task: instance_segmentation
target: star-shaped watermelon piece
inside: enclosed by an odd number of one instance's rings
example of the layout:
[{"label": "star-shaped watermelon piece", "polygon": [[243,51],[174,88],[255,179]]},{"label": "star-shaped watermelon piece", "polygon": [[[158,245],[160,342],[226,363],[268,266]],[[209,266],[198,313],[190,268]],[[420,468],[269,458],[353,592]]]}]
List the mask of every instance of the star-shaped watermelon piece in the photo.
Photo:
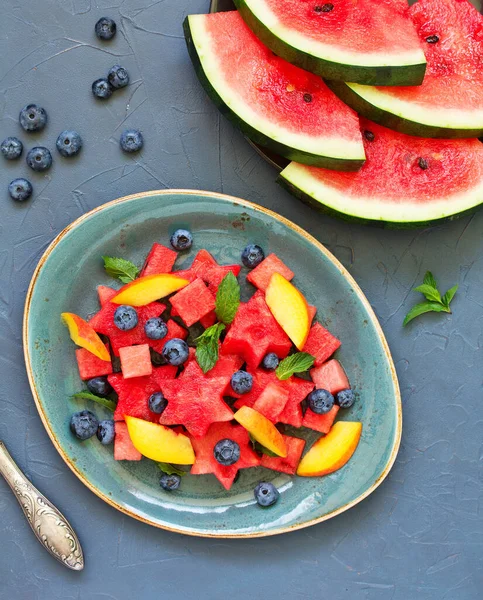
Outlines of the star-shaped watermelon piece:
[{"label": "star-shaped watermelon piece", "polygon": [[[204,437],[200,438],[191,437],[191,439],[196,458],[191,470],[191,474],[214,474],[223,486],[228,490],[230,489],[239,469],[255,467],[260,464],[261,459],[254,451],[251,444],[248,433],[244,428],[239,425],[227,422],[213,423],[208,430]],[[229,439],[234,441],[240,446],[240,458],[236,463],[230,466],[221,465],[214,457],[214,447],[221,439]]]}]

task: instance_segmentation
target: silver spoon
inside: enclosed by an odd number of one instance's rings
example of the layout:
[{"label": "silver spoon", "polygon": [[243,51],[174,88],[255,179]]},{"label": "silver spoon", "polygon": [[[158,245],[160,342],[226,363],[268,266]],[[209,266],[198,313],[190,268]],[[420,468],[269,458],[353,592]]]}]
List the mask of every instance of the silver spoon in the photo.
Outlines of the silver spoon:
[{"label": "silver spoon", "polygon": [[59,510],[33,486],[18,467],[2,442],[0,440],[0,472],[12,490],[24,513],[30,526],[38,540],[51,555],[69,569],[79,571],[84,568],[83,552],[78,539],[72,527]]}]

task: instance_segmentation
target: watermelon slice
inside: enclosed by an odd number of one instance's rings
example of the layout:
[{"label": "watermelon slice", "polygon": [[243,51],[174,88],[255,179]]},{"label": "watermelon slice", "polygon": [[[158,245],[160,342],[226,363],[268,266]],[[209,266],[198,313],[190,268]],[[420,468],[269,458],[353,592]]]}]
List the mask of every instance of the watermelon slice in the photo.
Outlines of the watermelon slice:
[{"label": "watermelon slice", "polygon": [[140,274],[142,276],[164,273],[170,273],[177,257],[177,252],[158,243],[154,243],[147,257],[143,268]]},{"label": "watermelon slice", "polygon": [[299,66],[329,79],[357,82],[369,85],[419,85],[424,77],[426,61],[416,33],[408,16],[408,7],[405,0],[339,0],[335,3],[286,0],[235,0],[234,3],[249,26],[256,34],[274,53]]},{"label": "watermelon slice", "polygon": [[357,170],[364,161],[364,153],[358,128],[356,114],[337,98],[320,78],[288,63],[274,54],[257,39],[236,11],[205,15],[193,15],[187,18],[184,26],[189,52],[200,80],[209,95],[221,111],[253,141],[272,150],[289,159],[309,164],[344,170]]},{"label": "watermelon slice", "polygon": [[97,288],[98,297],[101,308],[108,302],[117,294],[117,292],[119,291],[107,286],[99,285]]},{"label": "watermelon slice", "polygon": [[142,457],[141,453],[135,448],[130,438],[126,423],[122,422],[116,422],[115,425],[114,454],[114,460],[123,460],[140,461]]},{"label": "watermelon slice", "polygon": [[267,288],[271,278],[274,273],[278,273],[290,282],[294,278],[294,273],[273,253],[271,253],[256,267],[248,273],[247,278],[249,282],[260,290],[265,291]]},{"label": "watermelon slice", "polygon": [[328,413],[324,414],[317,414],[308,408],[305,414],[303,420],[303,426],[317,431],[326,434],[330,431],[339,410],[339,406],[335,405]]},{"label": "watermelon slice", "polygon": [[276,382],[272,381],[264,388],[253,405],[253,409],[262,414],[274,423],[277,423],[280,415],[286,406],[289,396],[289,392],[286,386],[281,385],[283,382]]},{"label": "watermelon slice", "polygon": [[409,11],[427,58],[427,71],[422,85],[415,87],[371,87],[353,83],[327,82],[343,100],[367,118],[398,131],[426,137],[461,138],[481,137],[483,133],[483,17],[467,0],[418,0]]},{"label": "watermelon slice", "polygon": [[[212,424],[203,438],[192,437],[191,439],[196,458],[195,462],[191,469],[191,474],[214,474],[227,491],[231,488],[239,469],[258,466],[260,463],[260,457],[253,451],[248,433],[242,426],[222,422]],[[236,442],[240,448],[240,458],[234,465],[228,466],[221,465],[214,457],[214,447],[221,439],[230,439]]]},{"label": "watermelon slice", "polygon": [[343,368],[337,360],[333,359],[324,364],[311,370],[310,373],[313,381],[318,389],[325,389],[334,395],[343,390],[351,388],[350,384],[346,374]]},{"label": "watermelon slice", "polygon": [[263,454],[261,460],[261,466],[270,469],[291,475],[295,475],[301,457],[306,443],[305,440],[289,436],[283,435],[283,437],[287,450],[287,456],[283,458],[281,457],[273,457]]},{"label": "watermelon slice", "polygon": [[324,211],[350,220],[401,228],[422,226],[444,219],[454,219],[456,215],[474,208],[483,201],[483,144],[477,140],[439,140],[419,138],[392,131],[361,118],[361,129],[366,132],[365,142],[367,161],[358,173],[343,173],[291,163],[281,174],[282,182],[297,196]]},{"label": "watermelon slice", "polygon": [[[111,361],[105,361],[99,358],[84,348],[79,348],[75,351],[80,378],[83,380],[87,380],[95,377],[108,375],[112,373],[112,365]],[[105,348],[109,349],[107,344]]]},{"label": "watermelon slice", "polygon": [[310,330],[309,335],[303,349],[303,351],[308,353],[315,357],[314,366],[319,366],[328,360],[341,345],[341,342],[319,323],[315,323]]},{"label": "watermelon slice", "polygon": [[206,286],[202,279],[197,279],[171,297],[170,301],[177,313],[188,327],[195,323],[215,309],[215,298],[212,293]]},{"label": "watermelon slice", "polygon": [[144,344],[140,345],[124,347],[119,349],[121,368],[124,379],[148,376],[152,373],[152,368],[151,357],[148,344]]}]

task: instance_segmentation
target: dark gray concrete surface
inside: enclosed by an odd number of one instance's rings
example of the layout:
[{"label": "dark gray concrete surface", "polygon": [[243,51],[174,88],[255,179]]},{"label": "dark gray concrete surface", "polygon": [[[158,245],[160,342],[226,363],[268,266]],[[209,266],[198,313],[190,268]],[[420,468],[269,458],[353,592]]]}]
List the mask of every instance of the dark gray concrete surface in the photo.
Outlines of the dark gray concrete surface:
[{"label": "dark gray concrete surface", "polygon": [[[84,573],[71,573],[52,560],[33,537],[7,485],[0,480],[0,599],[5,600],[113,600],[150,598],[202,600],[276,599],[387,600],[476,600],[483,597],[483,420],[482,367],[483,321],[483,212],[447,225],[417,231],[391,232],[350,225],[315,213],[275,185],[275,173],[219,114],[200,88],[187,55],[180,25],[188,12],[207,12],[208,0],[27,0],[2,0],[0,7],[0,137],[18,134],[28,148],[38,142],[53,148],[58,133],[66,127],[80,130],[86,147],[78,158],[68,162],[54,153],[54,165],[47,175],[29,173],[23,161],[0,164],[0,435],[26,473],[68,516],[83,541],[87,564]],[[106,201],[139,191],[170,187],[215,190],[246,198],[270,208],[295,221],[319,239],[347,266],[368,296],[387,334],[400,378],[404,407],[404,430],[400,454],[389,478],[371,497],[347,513],[312,528],[270,539],[231,541],[194,539],[157,530],[124,516],[98,499],[69,472],[47,437],[30,394],[22,356],[21,325],[24,296],[35,265],[52,238],[73,219]],[[420,297],[410,289],[421,281],[425,269],[432,269],[444,289],[460,283],[452,315],[426,315],[404,330],[400,325],[406,312]],[[118,61],[129,70],[133,83],[104,104],[91,97],[90,83]],[[44,133],[29,136],[20,131],[16,115],[27,102],[38,102],[47,109],[50,121]],[[118,147],[119,134],[127,125],[142,129],[147,142],[140,156],[123,156]],[[24,205],[14,204],[5,190],[11,178],[28,175],[35,187],[34,200]],[[120,32],[112,43],[100,43],[92,33],[96,20],[105,14],[117,20]]]}]

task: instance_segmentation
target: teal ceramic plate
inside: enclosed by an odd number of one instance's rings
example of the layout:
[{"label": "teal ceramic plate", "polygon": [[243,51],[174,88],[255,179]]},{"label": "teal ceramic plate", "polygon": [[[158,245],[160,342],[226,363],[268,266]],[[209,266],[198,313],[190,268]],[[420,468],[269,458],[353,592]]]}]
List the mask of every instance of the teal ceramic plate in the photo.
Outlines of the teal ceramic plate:
[{"label": "teal ceramic plate", "polygon": [[[297,226],[270,211],[242,200],[210,192],[184,191],[161,191],[144,193],[116,200],[87,213],[69,226],[55,239],[42,258],[33,276],[27,296],[24,319],[24,344],[26,365],[34,398],[42,420],[56,448],[71,469],[87,487],[108,503],[127,514],[152,525],[191,535],[221,537],[252,537],[278,534],[317,523],[343,512],[369,495],[387,475],[396,457],[401,435],[401,404],[396,374],[386,341],[370,305],[348,272],[322,245]],[[363,421],[363,433],[358,449],[349,463],[335,474],[321,478],[293,478],[260,468],[244,470],[230,492],[226,492],[212,475],[184,477],[180,491],[165,493],[158,484],[159,471],[153,462],[144,460],[139,463],[114,462],[111,447],[102,447],[95,438],[81,443],[72,438],[68,425],[71,413],[88,407],[95,410],[100,418],[108,418],[109,413],[100,407],[68,398],[82,387],[77,371],[73,345],[58,315],[65,310],[85,317],[98,310],[96,286],[114,284],[102,268],[101,255],[123,256],[140,265],[154,240],[165,244],[171,232],[180,226],[193,231],[195,243],[191,253],[180,257],[179,264],[188,265],[197,249],[206,248],[222,263],[239,262],[241,249],[249,242],[259,243],[266,251],[278,254],[296,273],[296,281],[310,303],[317,306],[319,318],[343,341],[339,356],[358,395],[358,401],[351,410],[344,411],[343,419]],[[272,480],[282,493],[279,502],[269,509],[261,509],[254,503],[253,489],[259,480]],[[309,443],[318,436],[307,431]]]}]

